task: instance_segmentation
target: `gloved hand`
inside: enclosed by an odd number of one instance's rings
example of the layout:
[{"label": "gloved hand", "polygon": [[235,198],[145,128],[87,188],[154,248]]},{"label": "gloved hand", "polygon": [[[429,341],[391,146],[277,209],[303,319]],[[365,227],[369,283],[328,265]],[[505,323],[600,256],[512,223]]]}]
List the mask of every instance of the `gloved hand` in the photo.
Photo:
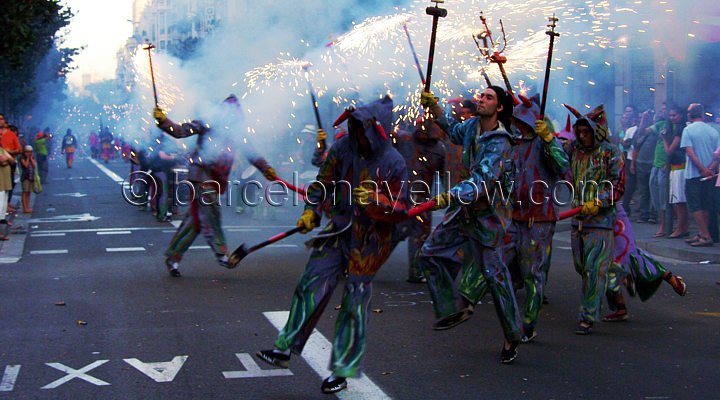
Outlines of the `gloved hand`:
[{"label": "gloved hand", "polygon": [[593,200],[587,201],[583,204],[582,208],[581,213],[590,216],[594,216],[598,214],[600,207],[603,207],[603,204],[600,200],[597,199]]},{"label": "gloved hand", "polygon": [[423,107],[428,108],[432,108],[438,105],[438,98],[434,96],[432,92],[422,91],[421,94],[420,103]]},{"label": "gloved hand", "polygon": [[153,110],[153,115],[154,119],[159,123],[164,123],[167,119],[166,115],[164,113],[161,108],[157,107],[156,106]]},{"label": "gloved hand", "polygon": [[324,131],[323,129],[318,129],[317,132],[317,141],[320,142],[320,141],[324,141],[327,139],[327,135]]},{"label": "gloved hand", "polygon": [[275,170],[271,167],[264,171],[263,172],[264,177],[270,181],[274,181],[278,179],[278,176]]},{"label": "gloved hand", "polygon": [[448,207],[450,203],[452,197],[449,192],[445,192],[438,195],[433,198],[433,201],[435,201],[435,205],[432,210],[435,210],[444,209]]},{"label": "gloved hand", "polygon": [[360,186],[352,189],[352,196],[356,204],[363,206],[367,206],[370,202],[372,195],[372,190],[366,187]]},{"label": "gloved hand", "polygon": [[535,123],[535,131],[538,136],[547,143],[551,142],[554,136],[550,131],[549,126],[545,121],[541,120],[537,120]]},{"label": "gloved hand", "polygon": [[306,208],[297,223],[297,226],[301,226],[305,228],[300,231],[300,233],[305,234],[309,232],[315,228],[317,224],[318,218],[314,211]]}]

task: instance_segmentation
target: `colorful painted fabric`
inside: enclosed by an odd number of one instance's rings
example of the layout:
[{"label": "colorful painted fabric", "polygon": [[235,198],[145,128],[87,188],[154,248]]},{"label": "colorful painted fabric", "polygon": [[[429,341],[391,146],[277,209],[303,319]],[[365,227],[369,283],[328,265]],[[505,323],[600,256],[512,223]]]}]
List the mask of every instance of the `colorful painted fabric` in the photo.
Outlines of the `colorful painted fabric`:
[{"label": "colorful painted fabric", "polygon": [[624,191],[624,160],[622,154],[617,146],[604,139],[605,135],[600,132],[596,124],[586,117],[581,117],[576,123],[583,121],[590,125],[595,134],[594,146],[590,149],[584,148],[576,139],[565,143],[565,150],[570,160],[570,168],[574,193],[572,208],[581,207],[584,202],[591,201],[597,198],[603,205],[597,215],[593,216],[579,214],[572,220],[572,226],[577,227],[579,222],[582,221],[582,227],[612,229],[616,218],[617,209],[616,205]]},{"label": "colorful painted fabric", "polygon": [[193,188],[196,196],[192,196],[190,207],[183,220],[173,237],[168,248],[165,253],[166,257],[179,262],[182,258],[184,254],[189,248],[199,233],[203,235],[217,258],[224,256],[227,252],[226,240],[221,225],[221,214],[219,202],[216,192],[210,190],[206,187],[202,188],[200,184],[194,183]]},{"label": "colorful painted fabric", "polygon": [[441,224],[437,226],[422,248],[420,255],[420,265],[424,270],[437,317],[442,318],[459,310],[461,295],[455,283],[456,276],[462,270],[460,287],[472,287],[484,278],[493,297],[497,313],[506,339],[511,341],[520,339],[521,333],[519,314],[508,270],[495,248],[500,245],[511,220],[511,208],[508,202],[501,198],[488,201],[488,189],[502,188],[505,193],[495,193],[499,197],[507,196],[512,178],[512,156],[511,137],[501,123],[496,130],[482,133],[480,129],[480,118],[474,118],[461,123],[441,118],[438,124],[448,130],[450,137],[454,143],[463,145],[463,163],[470,172],[468,179],[454,186],[450,191],[453,198]]},{"label": "colorful painted fabric", "polygon": [[611,229],[583,227],[582,232],[573,226],[571,233],[571,244],[575,269],[582,277],[582,290],[579,322],[593,323],[599,320],[603,296],[608,288],[608,272],[613,264],[613,256],[614,246],[613,233]]},{"label": "colorful painted fabric", "polygon": [[[157,125],[160,129],[176,138],[184,138],[195,135],[197,136],[196,148],[191,153],[188,168],[187,181],[194,182],[217,181],[220,185],[220,194],[224,193],[232,166],[235,150],[239,150],[248,161],[262,172],[265,173],[270,166],[250,142],[237,144],[230,140],[231,134],[224,132],[224,136],[217,135],[208,124],[200,120],[195,120],[181,124],[178,124],[169,119]],[[233,120],[218,124],[225,129],[239,129],[240,121]]]},{"label": "colorful painted fabric", "polygon": [[[441,130],[436,124],[432,123],[425,126],[418,126],[411,132],[400,130],[393,137],[393,143],[406,162],[408,173],[408,185],[412,198],[412,204],[420,204],[428,200],[433,192],[432,187],[436,174],[442,179],[447,179],[445,164],[446,160],[445,145],[439,140],[443,134]],[[400,228],[408,242],[408,281],[419,282],[424,276],[422,271],[418,266],[417,257],[422,246],[432,231],[432,212],[427,211],[402,223]]]},{"label": "colorful painted fabric", "polygon": [[557,138],[553,138],[549,144],[535,134],[528,138],[523,138],[515,150],[515,183],[513,189],[513,219],[521,221],[556,221],[558,216],[557,208],[553,199],[553,192],[555,185],[569,169],[569,159]]},{"label": "colorful painted fabric", "polygon": [[630,273],[634,280],[638,295],[642,301],[648,300],[656,291],[663,281],[663,277],[667,270],[656,260],[645,251],[637,247],[631,223],[623,208],[619,204],[617,218],[614,233],[615,248],[614,251],[614,260],[624,272],[618,281],[608,287],[608,292],[618,293],[622,287],[621,284],[626,275]]},{"label": "colorful painted fabric", "polygon": [[[323,207],[329,199],[336,200],[330,214],[330,221],[320,234],[307,243],[314,248],[294,293],[287,323],[278,336],[274,346],[282,350],[290,349],[300,353],[336,287],[342,273],[346,267],[349,276],[345,284],[341,308],[336,321],[330,368],[336,376],[353,377],[359,372],[361,360],[365,352],[366,326],[373,277],[388,257],[395,242],[397,222],[407,219],[408,202],[407,187],[407,170],[403,159],[381,132],[390,132],[392,117],[392,99],[386,97],[355,110],[350,117],[362,123],[372,148],[372,155],[364,159],[359,154],[353,132],[337,140],[330,149],[317,177],[327,191],[319,185],[311,185],[308,189],[306,209],[312,209],[318,216],[323,215]],[[378,191],[372,197],[368,206],[358,205],[351,201],[350,188],[369,181],[377,183]],[[336,184],[344,180],[351,185]]]},{"label": "colorful painted fabric", "polygon": [[506,243],[503,247],[503,261],[508,265],[514,262],[518,265],[521,279],[526,291],[525,301],[522,310],[523,328],[534,328],[537,324],[538,316],[542,310],[544,289],[547,279],[551,258],[552,239],[555,231],[555,222],[534,222],[531,227],[527,222],[513,220],[513,228],[509,232],[509,239],[506,238]]}]

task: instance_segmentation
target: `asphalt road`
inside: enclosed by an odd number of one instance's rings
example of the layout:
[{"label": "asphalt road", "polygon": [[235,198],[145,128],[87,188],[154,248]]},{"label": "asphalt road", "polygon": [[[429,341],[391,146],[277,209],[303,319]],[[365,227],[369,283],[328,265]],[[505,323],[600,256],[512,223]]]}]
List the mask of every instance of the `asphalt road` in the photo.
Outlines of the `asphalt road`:
[{"label": "asphalt road", "polygon": [[[162,255],[174,231],[173,224],[156,222],[149,214],[122,201],[120,184],[87,159],[79,159],[69,171],[53,163],[49,182],[37,201],[21,262],[0,265],[0,398],[213,399],[294,399],[329,398],[318,390],[325,372],[340,292],[336,293],[319,324],[311,348],[301,357],[294,357],[288,372],[256,363],[253,353],[271,346],[290,304],[290,297],[308,256],[303,244],[304,236],[297,235],[247,257],[236,271],[219,267],[200,236],[181,264],[183,279],[169,278]],[[364,362],[365,380],[352,382],[341,398],[449,399],[453,398],[522,399],[701,399],[720,398],[720,376],[717,365],[720,353],[720,291],[718,266],[663,260],[689,284],[689,294],[681,299],[666,284],[646,303],[629,298],[630,321],[623,323],[599,323],[591,336],[574,336],[581,283],[571,264],[568,232],[558,232],[547,294],[550,300],[541,317],[536,342],[521,347],[518,359],[510,366],[499,364],[502,333],[491,303],[480,304],[471,320],[451,331],[432,331],[433,313],[425,285],[406,283],[406,246],[400,245],[375,279],[368,345]],[[226,233],[231,247],[243,242],[252,244],[291,227],[301,211],[288,206],[268,216],[236,215],[233,208],[224,208]],[[130,167],[116,160],[106,167],[124,179]]]}]

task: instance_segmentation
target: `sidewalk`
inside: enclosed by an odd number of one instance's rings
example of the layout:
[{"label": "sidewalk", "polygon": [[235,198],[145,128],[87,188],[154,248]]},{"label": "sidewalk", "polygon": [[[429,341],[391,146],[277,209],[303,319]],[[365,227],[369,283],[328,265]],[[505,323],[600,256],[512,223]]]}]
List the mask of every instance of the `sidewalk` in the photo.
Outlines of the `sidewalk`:
[{"label": "sidewalk", "polygon": [[[16,183],[12,198],[12,203],[18,211],[13,215],[7,215],[6,219],[12,224],[12,226],[2,225],[5,232],[2,232],[10,239],[6,241],[0,241],[0,264],[11,264],[20,261],[24,251],[24,247],[30,227],[28,221],[32,218],[32,214],[24,214],[22,211],[21,199],[22,191],[22,187],[19,182]],[[29,205],[31,209],[34,207],[37,196],[42,195],[32,193]]]},{"label": "sidewalk", "polygon": [[[663,257],[681,260],[691,263],[720,264],[720,244],[717,243],[710,247],[692,247],[685,243],[683,239],[652,238],[657,231],[660,225],[644,223],[637,223],[633,222],[632,226],[636,241],[637,246],[647,251],[651,254]],[[557,223],[556,232],[566,231],[570,231],[570,220],[564,220]],[[694,221],[690,221],[690,233],[694,235],[698,231]]]}]

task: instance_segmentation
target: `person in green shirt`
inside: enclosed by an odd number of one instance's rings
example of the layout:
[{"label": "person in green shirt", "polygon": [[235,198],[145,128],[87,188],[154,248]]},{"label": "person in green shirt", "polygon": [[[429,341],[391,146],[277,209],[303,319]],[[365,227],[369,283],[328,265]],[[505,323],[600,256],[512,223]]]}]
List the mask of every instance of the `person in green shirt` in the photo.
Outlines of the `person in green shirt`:
[{"label": "person in green shirt", "polygon": [[39,177],[42,184],[47,183],[48,165],[48,152],[46,144],[48,137],[44,132],[38,132],[35,138],[34,146]]},{"label": "person in green shirt", "polygon": [[[663,237],[667,235],[665,215],[669,195],[668,186],[667,156],[663,140],[657,140],[654,151],[654,157],[651,170],[649,184],[651,201],[653,208],[659,213],[660,226],[657,232],[653,237]],[[665,120],[661,120],[648,128],[651,132],[661,138],[666,132],[669,121]]]}]

